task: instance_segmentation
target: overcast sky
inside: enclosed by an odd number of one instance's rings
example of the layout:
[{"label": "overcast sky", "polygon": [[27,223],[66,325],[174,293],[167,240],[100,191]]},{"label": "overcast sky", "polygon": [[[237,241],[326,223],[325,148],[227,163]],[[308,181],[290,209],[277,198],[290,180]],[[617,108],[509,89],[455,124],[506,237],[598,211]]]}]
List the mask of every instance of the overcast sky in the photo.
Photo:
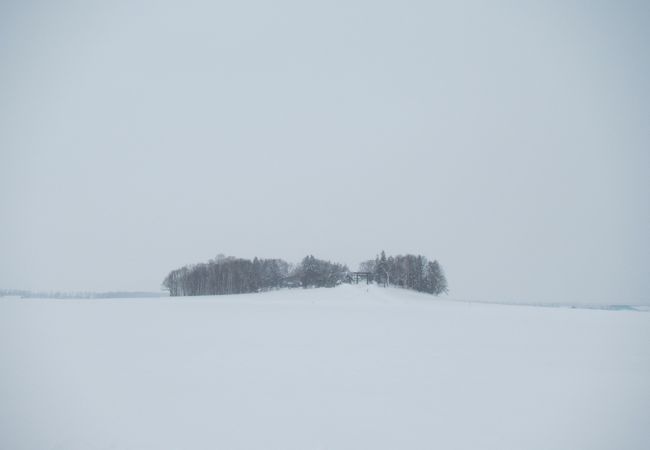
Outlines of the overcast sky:
[{"label": "overcast sky", "polygon": [[384,248],[388,254],[419,253],[442,262],[454,298],[514,301],[650,303],[650,2],[444,2],[381,1],[251,2],[2,2],[0,14],[0,288],[56,290],[157,290],[169,270],[224,254],[245,257],[280,257],[296,263],[306,254],[347,263],[352,269]]}]

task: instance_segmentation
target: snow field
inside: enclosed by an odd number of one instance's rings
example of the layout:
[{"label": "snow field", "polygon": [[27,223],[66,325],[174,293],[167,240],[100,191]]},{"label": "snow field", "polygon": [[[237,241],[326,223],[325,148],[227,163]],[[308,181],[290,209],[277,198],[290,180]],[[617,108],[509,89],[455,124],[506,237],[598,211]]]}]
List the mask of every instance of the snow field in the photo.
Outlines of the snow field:
[{"label": "snow field", "polygon": [[650,449],[650,314],[646,312],[534,307],[453,302],[404,290],[361,285],[331,289],[293,290],[235,296],[114,300],[34,300],[0,299],[0,449],[25,450],[62,449],[69,450],[254,449],[266,450],[377,449]]}]

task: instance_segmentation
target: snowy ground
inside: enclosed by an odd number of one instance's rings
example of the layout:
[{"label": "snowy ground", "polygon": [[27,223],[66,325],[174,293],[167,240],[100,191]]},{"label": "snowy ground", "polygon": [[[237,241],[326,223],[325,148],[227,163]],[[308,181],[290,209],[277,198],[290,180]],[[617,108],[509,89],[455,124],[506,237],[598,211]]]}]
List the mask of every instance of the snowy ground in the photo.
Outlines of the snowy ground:
[{"label": "snowy ground", "polygon": [[225,297],[119,300],[34,300],[0,299],[0,449],[59,450],[269,449],[442,449],[503,450],[650,449],[650,312],[614,311],[447,302],[405,290],[344,286],[334,289],[298,290]]}]

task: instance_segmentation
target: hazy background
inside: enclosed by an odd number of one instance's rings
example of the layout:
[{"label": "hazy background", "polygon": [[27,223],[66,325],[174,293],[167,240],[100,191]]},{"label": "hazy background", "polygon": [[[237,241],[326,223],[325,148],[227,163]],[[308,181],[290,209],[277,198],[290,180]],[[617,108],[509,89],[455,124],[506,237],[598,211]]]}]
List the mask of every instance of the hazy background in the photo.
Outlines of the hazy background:
[{"label": "hazy background", "polygon": [[183,264],[205,261],[220,253],[246,257],[280,257],[296,262],[307,253],[355,266],[384,248],[387,253],[421,253],[443,263],[454,298],[516,301],[650,303],[650,2],[468,2],[350,1],[307,2],[2,2],[0,15],[0,287],[55,290],[157,290],[168,271]]}]

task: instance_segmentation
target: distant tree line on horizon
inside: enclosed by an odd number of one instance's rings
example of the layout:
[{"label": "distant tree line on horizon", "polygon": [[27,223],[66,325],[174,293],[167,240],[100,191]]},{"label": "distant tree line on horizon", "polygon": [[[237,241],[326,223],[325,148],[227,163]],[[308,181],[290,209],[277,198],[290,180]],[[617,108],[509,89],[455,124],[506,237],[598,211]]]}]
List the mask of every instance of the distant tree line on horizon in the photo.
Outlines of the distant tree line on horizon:
[{"label": "distant tree line on horizon", "polygon": [[[333,287],[342,283],[352,282],[351,272],[346,265],[318,259],[311,255],[306,256],[298,265],[292,265],[281,259],[261,259],[256,257],[252,260],[221,255],[205,263],[187,265],[170,272],[163,281],[162,285],[173,296],[222,295],[259,292],[282,288],[290,288]],[[369,272],[371,280],[383,285],[393,285],[437,295],[447,292],[447,282],[441,266],[437,261],[429,261],[421,255],[401,255],[387,257],[382,250],[381,255],[360,265],[360,271]]]},{"label": "distant tree line on horizon", "polygon": [[90,291],[75,292],[61,291],[35,291],[12,289],[0,289],[0,297],[40,298],[55,299],[103,299],[126,298],[158,298],[166,295],[161,292],[125,291],[94,292]]}]

